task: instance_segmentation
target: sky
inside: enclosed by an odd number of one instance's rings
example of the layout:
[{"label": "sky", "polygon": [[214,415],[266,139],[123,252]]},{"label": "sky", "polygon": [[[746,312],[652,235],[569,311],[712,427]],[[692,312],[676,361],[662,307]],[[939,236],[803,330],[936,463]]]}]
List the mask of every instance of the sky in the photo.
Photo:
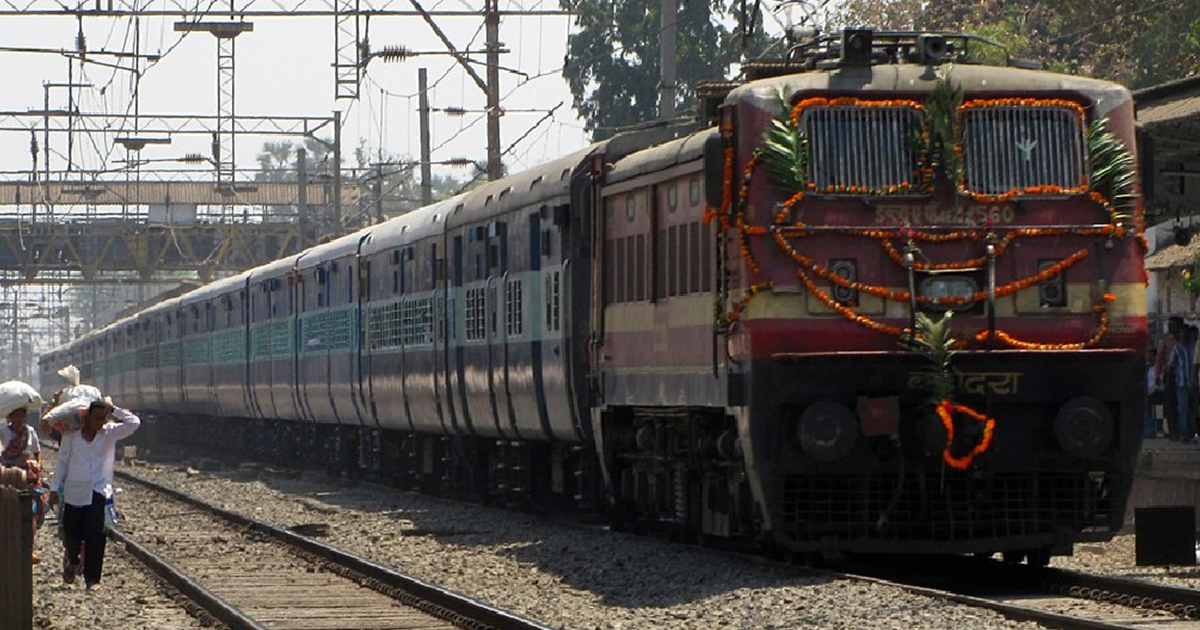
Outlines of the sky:
[{"label": "sky", "polygon": [[[485,160],[484,93],[448,55],[414,57],[401,62],[370,61],[357,100],[334,100],[334,19],[330,17],[255,17],[253,30],[236,38],[235,107],[236,115],[342,117],[344,165],[353,165],[353,148],[363,141],[375,154],[414,160],[419,154],[417,68],[428,67],[431,106],[464,108],[477,111],[459,117],[435,112],[431,118],[434,161],[462,158]],[[499,39],[510,52],[501,56],[501,64],[529,75],[501,72],[502,106],[509,112],[501,119],[502,149],[528,134],[504,160],[511,172],[522,170],[586,145],[587,135],[573,108],[571,95],[561,73],[570,22],[567,16],[503,17]],[[139,21],[138,50],[164,56],[144,70],[138,103],[141,113],[217,115],[216,39],[208,33],[175,33],[175,17],[145,17]],[[122,115],[131,110],[134,73],[90,64],[68,71],[70,62],[62,55],[0,52],[5,86],[0,91],[0,112],[41,110],[47,82],[86,81],[94,86],[77,93],[81,111]],[[73,49],[81,25],[88,50],[135,51],[133,18],[4,15],[0,22],[0,47]],[[414,51],[444,52],[446,48],[420,17],[371,18],[367,32],[372,50],[398,45]],[[123,148],[113,148],[113,136],[75,134],[72,162],[85,168],[117,168],[126,156]],[[482,50],[484,36],[481,16],[435,18],[458,49]],[[0,172],[30,169],[29,132],[0,132]],[[211,154],[211,139],[203,136],[176,136],[168,147],[151,145],[140,153],[142,158],[168,160],[192,153]],[[262,143],[283,137],[237,137],[237,169],[256,169]],[[481,10],[482,0],[424,0],[426,10]],[[51,137],[52,170],[66,166],[66,133]],[[502,0],[500,10],[558,9],[556,0],[525,4]],[[155,8],[196,7],[197,0],[143,0],[138,4]],[[67,89],[50,87],[51,109],[67,107]],[[434,173],[464,178],[472,172],[468,167],[438,167]],[[295,6],[299,0],[278,0],[273,4],[255,3],[254,8],[265,10]],[[548,110],[561,102],[553,117],[530,130]],[[39,7],[51,7],[50,0],[25,0]],[[407,2],[390,4],[390,8],[409,10]],[[13,5],[5,1],[0,7],[11,11]],[[110,63],[113,57],[92,57]]]}]

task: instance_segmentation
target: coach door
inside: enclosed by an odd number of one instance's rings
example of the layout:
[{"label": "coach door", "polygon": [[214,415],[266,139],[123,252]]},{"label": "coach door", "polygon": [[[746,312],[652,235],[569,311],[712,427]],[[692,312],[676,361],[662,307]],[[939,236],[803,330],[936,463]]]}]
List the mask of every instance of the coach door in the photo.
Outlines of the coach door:
[{"label": "coach door", "polygon": [[488,342],[494,356],[491,386],[498,426],[502,433],[510,437],[519,438],[520,434],[516,427],[510,390],[510,359],[509,337],[513,330],[510,325],[513,317],[512,307],[519,305],[519,298],[514,296],[512,290],[520,284],[519,278],[509,270],[509,244],[507,224],[498,220],[488,223],[489,257],[495,257],[495,271],[499,276],[490,293],[490,305],[489,321],[492,337]]},{"label": "coach door", "polygon": [[456,432],[452,419],[452,410],[447,406],[446,385],[446,364],[444,352],[445,336],[445,292],[443,288],[444,264],[441,247],[444,243],[444,234],[438,234],[428,243],[430,288],[429,316],[432,324],[432,344],[430,350],[431,371],[434,405],[437,417],[444,431],[450,435]]},{"label": "coach door", "polygon": [[370,354],[366,347],[368,336],[368,313],[371,297],[371,262],[361,255],[362,244],[367,241],[365,236],[359,245],[356,305],[356,315],[355,338],[353,342],[354,352],[354,395],[363,422],[379,428],[379,422],[375,408],[370,402],[369,390],[370,384],[367,376],[369,368]]},{"label": "coach door", "polygon": [[457,418],[461,422],[460,431],[471,434],[476,434],[470,406],[467,401],[467,393],[465,373],[465,343],[471,332],[467,326],[467,304],[473,296],[464,289],[467,264],[464,237],[460,234],[453,237],[453,251],[450,259],[453,265],[448,279],[446,317],[448,322],[447,351],[448,397],[455,401],[458,411]]},{"label": "coach door", "polygon": [[453,364],[450,353],[454,347],[454,295],[447,269],[447,239],[443,230],[438,235],[431,247],[434,269],[433,267],[434,363],[435,388],[438,398],[438,404],[443,424],[451,434],[466,433],[465,427],[460,423],[455,405],[454,390],[451,386]]}]

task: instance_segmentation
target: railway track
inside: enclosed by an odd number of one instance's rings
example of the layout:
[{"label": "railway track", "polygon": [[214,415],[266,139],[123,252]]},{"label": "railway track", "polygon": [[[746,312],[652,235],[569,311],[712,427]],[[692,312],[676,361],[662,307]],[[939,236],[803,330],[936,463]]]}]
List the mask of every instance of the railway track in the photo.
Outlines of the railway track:
[{"label": "railway track", "polygon": [[953,558],[875,559],[872,564],[849,567],[845,575],[880,583],[894,584],[911,592],[946,598],[959,603],[993,610],[1013,619],[1032,621],[1054,628],[1097,630],[1164,628],[1184,630],[1200,630],[1200,590],[1153,583],[1143,580],[1093,575],[1058,569],[1012,565],[989,559]]},{"label": "railway track", "polygon": [[[311,538],[202,502],[181,492],[119,471],[117,475],[142,486],[172,503],[155,518],[140,518],[136,524],[113,530],[110,536],[213,618],[234,630],[284,629],[289,630],[437,630],[457,628],[476,630],[549,630],[545,626],[394,571],[323,544]],[[319,534],[319,526],[307,530]]]},{"label": "railway track", "polygon": [[[909,558],[896,561],[875,557],[869,565],[847,566],[844,571],[818,571],[836,579],[855,580],[896,587],[918,595],[942,599],[966,606],[991,610],[1015,620],[1036,622],[1048,627],[1073,629],[1106,630],[1141,628],[1173,628],[1200,630],[1200,591],[1135,580],[1089,575],[1054,569],[1039,569],[971,558]],[[282,536],[303,540],[306,545],[324,546],[281,529]],[[248,519],[231,513],[238,522],[253,523]],[[780,565],[776,562],[757,558],[757,562]],[[118,473],[139,482],[138,476]],[[729,556],[728,552],[712,550],[715,554]],[[732,554],[744,561],[748,558],[743,554]],[[181,496],[175,491],[165,487],[164,491]],[[811,569],[803,568],[802,572],[811,576]],[[796,571],[795,565],[785,565]]]}]

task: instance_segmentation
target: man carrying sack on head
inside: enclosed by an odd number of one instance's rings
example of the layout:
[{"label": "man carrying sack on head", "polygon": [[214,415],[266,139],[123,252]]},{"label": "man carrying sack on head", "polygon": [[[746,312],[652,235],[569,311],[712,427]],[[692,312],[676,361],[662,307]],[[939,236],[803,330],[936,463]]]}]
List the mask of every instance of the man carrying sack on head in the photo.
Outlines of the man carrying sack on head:
[{"label": "man carrying sack on head", "polygon": [[[101,578],[106,539],[104,518],[106,501],[113,496],[113,477],[116,442],[134,433],[140,425],[140,419],[129,411],[104,400],[94,400],[81,415],[81,430],[64,434],[51,484],[50,502],[53,506],[61,499],[64,503],[62,517],[66,554],[64,560],[63,581],[68,584],[73,583],[75,576],[82,572],[89,591],[97,586]],[[81,572],[80,554],[81,547],[85,549]],[[110,414],[116,421],[107,421]]]}]

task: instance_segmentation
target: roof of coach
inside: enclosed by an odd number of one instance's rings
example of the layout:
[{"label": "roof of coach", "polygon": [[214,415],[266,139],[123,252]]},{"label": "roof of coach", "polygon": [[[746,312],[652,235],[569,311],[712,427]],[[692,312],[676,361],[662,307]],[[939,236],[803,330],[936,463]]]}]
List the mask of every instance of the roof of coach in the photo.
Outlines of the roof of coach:
[{"label": "roof of coach", "polygon": [[453,208],[457,206],[465,195],[459,195],[454,197],[411,211],[377,226],[362,244],[361,254],[367,256],[400,245],[416,241],[442,233],[446,219]]},{"label": "roof of coach", "polygon": [[377,226],[372,225],[312,247],[300,253],[295,263],[297,267],[306,268],[315,266],[325,261],[355,255],[358,251],[360,242],[374,230]]},{"label": "roof of coach", "polygon": [[614,183],[635,177],[648,172],[660,170],[702,158],[705,142],[718,133],[716,127],[702,130],[688,136],[628,155],[617,161],[605,176],[606,183]]},{"label": "roof of coach", "polygon": [[292,254],[287,256],[251,269],[246,272],[250,278],[250,282],[254,283],[266,278],[278,277],[284,275],[293,269],[296,265],[298,259],[302,253]]},{"label": "roof of coach", "polygon": [[199,301],[208,300],[228,292],[244,286],[247,280],[248,275],[245,271],[236,275],[215,280],[183,295],[179,297],[183,303],[188,304]]},{"label": "roof of coach", "polygon": [[791,94],[800,91],[852,91],[869,96],[870,91],[891,96],[898,92],[932,92],[941,76],[947,78],[968,93],[975,92],[995,93],[1068,92],[1078,93],[1093,101],[1100,116],[1133,99],[1130,91],[1118,84],[1097,79],[1022,68],[990,66],[973,64],[950,64],[939,66],[912,63],[863,66],[847,66],[829,70],[818,70],[780,76],[749,82],[732,90],[726,102],[747,101],[773,112],[778,106],[778,93],[782,89]]},{"label": "roof of coach", "polygon": [[106,328],[110,328],[111,330],[116,331],[136,326],[136,314],[130,315],[110,323]]},{"label": "roof of coach", "polygon": [[144,309],[136,314],[137,317],[146,317],[156,315],[162,312],[168,311],[176,305],[180,300],[180,296],[176,296],[163,300]]},{"label": "roof of coach", "polygon": [[125,327],[127,324],[132,323],[133,317],[131,316],[112,322],[111,322],[104,326],[94,330],[89,333],[90,336],[94,336],[97,340],[113,333]]},{"label": "roof of coach", "polygon": [[[552,197],[569,194],[571,175],[577,167],[586,162],[591,154],[604,145],[606,141],[593,144],[562,157],[482,186],[463,195],[454,206],[448,221],[448,227],[455,227],[516,208],[527,206]],[[468,212],[464,213],[458,211],[459,204]]]}]

